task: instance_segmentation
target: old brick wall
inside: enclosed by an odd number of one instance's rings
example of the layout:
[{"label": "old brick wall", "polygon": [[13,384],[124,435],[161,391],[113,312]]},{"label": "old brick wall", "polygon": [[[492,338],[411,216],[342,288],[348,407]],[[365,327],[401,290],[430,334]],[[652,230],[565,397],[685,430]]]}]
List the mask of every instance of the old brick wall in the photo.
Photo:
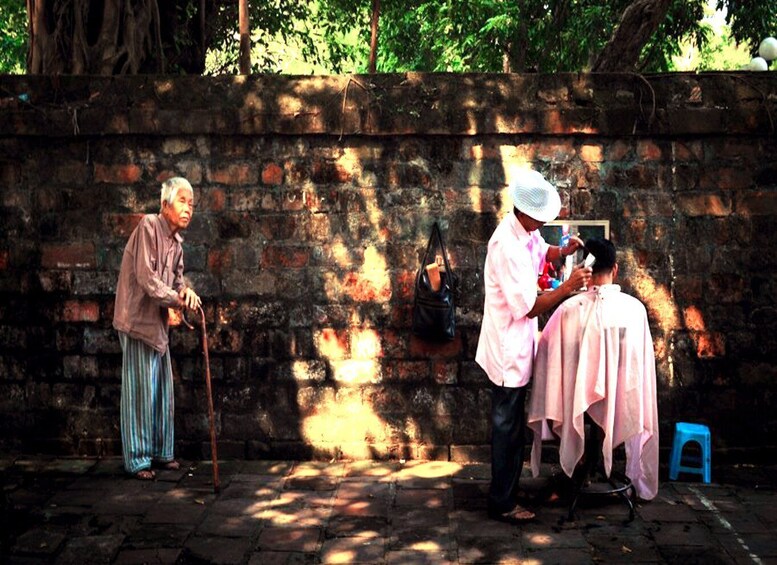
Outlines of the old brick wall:
[{"label": "old brick wall", "polygon": [[[227,457],[384,457],[476,459],[487,458],[489,393],[486,378],[473,361],[482,309],[482,269],[488,237],[510,205],[505,188],[515,167],[535,166],[561,188],[564,218],[611,220],[611,236],[621,250],[621,284],[647,304],[657,352],[662,445],[669,446],[671,424],[679,419],[710,423],[716,448],[756,455],[777,444],[776,296],[775,257],[771,245],[777,211],[777,75],[724,73],[701,75],[399,75],[344,77],[158,78],[0,77],[0,446],[7,449],[74,454],[118,454],[119,344],[111,325],[115,283],[124,243],[141,214],[158,211],[159,182],[172,175],[187,176],[196,188],[197,211],[185,242],[187,272],[205,301],[221,455]],[[410,336],[409,319],[414,276],[433,220],[440,220],[463,288],[457,339],[440,347]],[[199,333],[177,328],[171,338],[177,384],[176,434],[182,456],[205,457],[209,445]]]}]

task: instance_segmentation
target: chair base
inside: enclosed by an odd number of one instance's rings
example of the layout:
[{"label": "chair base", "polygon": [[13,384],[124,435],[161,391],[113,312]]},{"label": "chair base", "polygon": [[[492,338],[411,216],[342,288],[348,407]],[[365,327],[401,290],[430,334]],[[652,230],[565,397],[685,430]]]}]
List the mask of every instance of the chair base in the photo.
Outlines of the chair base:
[{"label": "chair base", "polygon": [[584,461],[577,468],[572,478],[574,487],[567,517],[567,521],[575,521],[575,510],[579,501],[583,497],[616,495],[627,504],[629,511],[628,524],[635,519],[635,509],[633,501],[636,497],[636,490],[632,482],[625,474],[612,470],[609,477],[605,474],[601,455],[604,436],[603,430],[586,415],[586,436]]},{"label": "chair base", "polygon": [[629,509],[629,516],[626,522],[629,523],[634,520],[635,514],[635,510],[633,499],[636,498],[636,490],[630,479],[624,474],[616,471],[612,471],[610,477],[603,482],[594,482],[581,487],[577,489],[569,508],[567,521],[575,521],[574,513],[578,502],[582,496],[605,496],[618,495],[627,505]]}]

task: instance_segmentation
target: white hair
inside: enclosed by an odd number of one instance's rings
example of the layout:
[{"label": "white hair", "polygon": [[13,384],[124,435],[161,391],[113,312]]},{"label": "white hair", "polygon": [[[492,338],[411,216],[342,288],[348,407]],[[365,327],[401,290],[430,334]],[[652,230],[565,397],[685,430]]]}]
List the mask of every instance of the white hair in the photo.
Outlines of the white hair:
[{"label": "white hair", "polygon": [[162,183],[160,203],[161,208],[165,202],[172,204],[179,190],[184,189],[188,190],[193,193],[193,189],[188,180],[182,177],[173,177]]}]

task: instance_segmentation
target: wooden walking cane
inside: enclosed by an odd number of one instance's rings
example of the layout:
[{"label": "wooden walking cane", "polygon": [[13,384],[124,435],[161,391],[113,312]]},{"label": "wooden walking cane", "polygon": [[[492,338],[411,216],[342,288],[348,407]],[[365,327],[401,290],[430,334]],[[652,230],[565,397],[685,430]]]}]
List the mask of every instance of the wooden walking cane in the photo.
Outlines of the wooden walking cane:
[{"label": "wooden walking cane", "polygon": [[[204,310],[199,306],[201,317],[202,340],[206,374],[206,387],[208,403],[208,408],[210,435],[213,475],[214,492],[218,493],[220,488],[218,468],[217,448],[211,382],[209,359],[208,343]],[[186,318],[185,313],[171,308],[169,311],[169,316],[171,325],[177,325],[183,322],[189,329],[194,330],[194,326],[191,325]]]},{"label": "wooden walking cane", "polygon": [[209,421],[213,476],[214,493],[218,493],[220,488],[218,466],[217,448],[212,394],[210,368],[209,367],[209,358],[208,343],[204,310],[200,307],[203,350],[204,355],[206,372],[206,388],[207,392]]}]

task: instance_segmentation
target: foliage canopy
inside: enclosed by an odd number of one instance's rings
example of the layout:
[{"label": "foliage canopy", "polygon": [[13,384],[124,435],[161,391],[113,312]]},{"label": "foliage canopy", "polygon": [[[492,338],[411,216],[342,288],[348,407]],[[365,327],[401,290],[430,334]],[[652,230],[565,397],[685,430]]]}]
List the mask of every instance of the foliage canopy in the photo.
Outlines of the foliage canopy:
[{"label": "foliage canopy", "polygon": [[[422,71],[484,72],[554,72],[593,69],[605,49],[617,56],[628,48],[636,55],[625,63],[629,70],[643,72],[673,70],[672,57],[678,54],[682,46],[691,43],[708,56],[715,52],[704,47],[713,39],[711,28],[701,22],[707,0],[418,0],[380,0],[377,70],[381,72]],[[233,0],[115,0],[106,3],[89,0],[27,0],[29,15],[20,0],[0,0],[0,18],[4,23],[0,38],[0,72],[63,73],[105,74],[150,73],[220,74],[238,72],[237,3]],[[270,0],[250,3],[253,72],[278,72],[290,56],[299,58],[323,73],[364,72],[367,68],[372,0]],[[732,40],[749,45],[753,54],[761,40],[777,30],[777,11],[772,0],[714,0],[717,9],[725,9]],[[615,32],[626,25],[628,9],[640,8],[636,21],[648,14],[657,14],[656,24],[641,35]],[[26,66],[24,62],[30,28],[33,32]]]}]

